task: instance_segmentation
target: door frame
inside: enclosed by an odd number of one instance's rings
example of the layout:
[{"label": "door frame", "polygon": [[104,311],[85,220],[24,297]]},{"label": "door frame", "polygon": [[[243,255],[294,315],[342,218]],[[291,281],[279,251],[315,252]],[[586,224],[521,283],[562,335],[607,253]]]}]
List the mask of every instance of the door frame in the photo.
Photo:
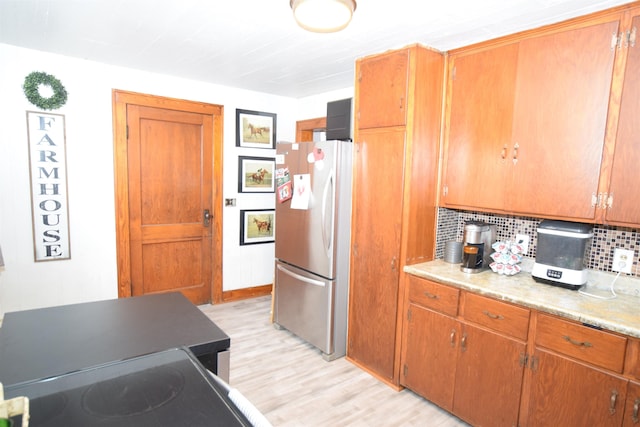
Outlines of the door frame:
[{"label": "door frame", "polygon": [[112,94],[114,145],[114,175],[115,197],[117,275],[118,285],[118,297],[123,298],[132,296],[131,277],[129,211],[127,137],[127,108],[130,104],[211,115],[213,119],[213,162],[212,205],[212,270],[211,303],[222,303],[222,209],[223,137],[223,106],[125,91],[113,89]]}]

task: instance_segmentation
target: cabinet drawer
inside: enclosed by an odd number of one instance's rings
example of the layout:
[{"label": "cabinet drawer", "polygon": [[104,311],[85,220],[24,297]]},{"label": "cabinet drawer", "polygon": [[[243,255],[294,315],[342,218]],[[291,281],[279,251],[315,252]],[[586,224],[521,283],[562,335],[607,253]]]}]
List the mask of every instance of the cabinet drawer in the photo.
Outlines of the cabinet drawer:
[{"label": "cabinet drawer", "polygon": [[465,293],[464,302],[464,320],[471,322],[490,328],[494,330],[514,337],[523,341],[527,339],[530,313],[528,309],[469,293]]},{"label": "cabinet drawer", "polygon": [[410,301],[420,305],[443,313],[452,316],[456,316],[458,312],[459,290],[445,285],[441,285],[415,276],[408,275],[410,291],[409,296]]},{"label": "cabinet drawer", "polygon": [[626,353],[625,372],[630,375],[639,380],[640,380],[640,340],[629,338],[628,341],[627,349]]},{"label": "cabinet drawer", "polygon": [[594,365],[620,373],[623,369],[626,348],[627,338],[572,322],[539,313],[535,341],[537,345]]}]

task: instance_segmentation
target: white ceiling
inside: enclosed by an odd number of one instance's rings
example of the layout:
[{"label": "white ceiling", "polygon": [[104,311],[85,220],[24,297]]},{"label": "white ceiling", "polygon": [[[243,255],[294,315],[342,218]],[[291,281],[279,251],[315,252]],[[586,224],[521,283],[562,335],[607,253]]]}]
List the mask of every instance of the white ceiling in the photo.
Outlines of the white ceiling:
[{"label": "white ceiling", "polygon": [[329,34],[308,33],[294,23],[288,0],[0,0],[0,43],[8,44],[111,64],[230,86],[297,98],[353,86],[354,59],[416,42],[443,51],[619,5],[630,0],[359,0],[351,25],[341,32]]}]

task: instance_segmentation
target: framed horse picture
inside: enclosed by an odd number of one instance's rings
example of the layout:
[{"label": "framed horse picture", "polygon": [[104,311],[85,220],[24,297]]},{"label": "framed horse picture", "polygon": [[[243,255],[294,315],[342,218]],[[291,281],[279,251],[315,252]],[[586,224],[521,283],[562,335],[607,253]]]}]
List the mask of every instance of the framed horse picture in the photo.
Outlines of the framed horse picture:
[{"label": "framed horse picture", "polygon": [[275,164],[275,158],[239,156],[238,171],[238,190],[240,193],[263,192],[275,192],[274,178]]},{"label": "framed horse picture", "polygon": [[240,245],[245,245],[274,242],[275,210],[240,210]]},{"label": "framed horse picture", "polygon": [[275,149],[276,135],[276,114],[249,110],[236,109],[236,146],[240,147],[255,148]]}]

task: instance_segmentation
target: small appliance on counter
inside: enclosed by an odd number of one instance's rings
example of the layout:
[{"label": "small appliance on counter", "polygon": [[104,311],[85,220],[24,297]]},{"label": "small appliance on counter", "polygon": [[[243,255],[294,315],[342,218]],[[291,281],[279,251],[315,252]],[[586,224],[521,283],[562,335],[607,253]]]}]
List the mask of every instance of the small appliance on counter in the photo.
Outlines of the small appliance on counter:
[{"label": "small appliance on counter", "polygon": [[490,256],[491,252],[491,247],[496,237],[496,226],[480,221],[467,221],[464,226],[463,249],[461,271],[465,273],[476,273],[481,272],[484,268],[488,267],[492,260]]},{"label": "small appliance on counter", "polygon": [[537,228],[538,236],[535,262],[531,274],[535,281],[574,290],[578,289],[587,283],[587,272],[585,258],[587,247],[593,234],[591,225],[553,220],[543,220]]}]

